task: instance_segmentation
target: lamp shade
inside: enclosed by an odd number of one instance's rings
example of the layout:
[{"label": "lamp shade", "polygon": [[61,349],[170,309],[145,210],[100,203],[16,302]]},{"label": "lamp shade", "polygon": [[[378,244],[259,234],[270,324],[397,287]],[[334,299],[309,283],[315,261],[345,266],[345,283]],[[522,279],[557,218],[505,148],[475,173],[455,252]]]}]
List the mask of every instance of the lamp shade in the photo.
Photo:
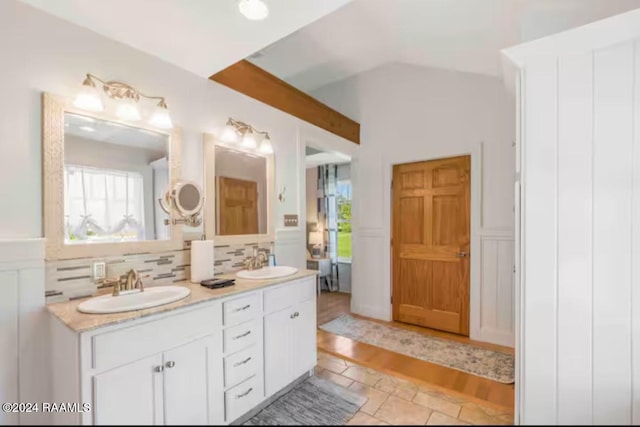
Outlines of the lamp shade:
[{"label": "lamp shade", "polygon": [[309,244],[314,245],[321,245],[324,243],[323,238],[323,233],[319,231],[315,231],[317,232],[310,232],[309,235]]}]

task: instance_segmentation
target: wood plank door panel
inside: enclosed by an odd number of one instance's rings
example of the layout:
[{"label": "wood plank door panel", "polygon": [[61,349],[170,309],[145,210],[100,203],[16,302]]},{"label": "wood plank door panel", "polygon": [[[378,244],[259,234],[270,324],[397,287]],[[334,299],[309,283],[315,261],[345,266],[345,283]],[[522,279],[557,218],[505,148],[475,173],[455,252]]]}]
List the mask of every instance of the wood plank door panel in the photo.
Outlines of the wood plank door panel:
[{"label": "wood plank door panel", "polygon": [[258,234],[259,230],[258,217],[258,199],[257,182],[226,177],[217,177],[218,199],[217,207],[218,211],[218,235],[235,235]]},{"label": "wood plank door panel", "polygon": [[469,333],[470,197],[470,155],[452,158],[399,165],[394,165],[393,176],[393,316],[395,320],[466,335]]}]

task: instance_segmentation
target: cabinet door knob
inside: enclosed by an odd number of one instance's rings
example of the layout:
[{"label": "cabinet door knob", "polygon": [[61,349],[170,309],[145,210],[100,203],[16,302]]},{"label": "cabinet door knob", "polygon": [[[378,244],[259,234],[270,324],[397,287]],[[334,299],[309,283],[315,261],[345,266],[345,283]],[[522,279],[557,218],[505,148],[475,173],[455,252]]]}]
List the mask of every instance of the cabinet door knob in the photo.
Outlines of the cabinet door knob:
[{"label": "cabinet door knob", "polygon": [[290,315],[291,320],[292,319],[295,318],[299,316],[299,312],[296,312]]},{"label": "cabinet door knob", "polygon": [[165,364],[167,368],[173,368],[175,365],[175,361],[167,361],[169,362],[165,362],[167,363]]},{"label": "cabinet door knob", "polygon": [[159,373],[164,371],[164,366],[156,366],[153,368],[154,372]]}]

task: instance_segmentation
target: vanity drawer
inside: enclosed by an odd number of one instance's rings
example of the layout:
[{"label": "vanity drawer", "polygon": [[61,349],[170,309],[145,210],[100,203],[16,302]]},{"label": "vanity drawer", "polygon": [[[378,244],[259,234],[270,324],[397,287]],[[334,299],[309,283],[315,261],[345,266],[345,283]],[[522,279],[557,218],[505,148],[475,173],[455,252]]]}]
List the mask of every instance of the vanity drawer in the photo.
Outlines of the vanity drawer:
[{"label": "vanity drawer", "polygon": [[257,320],[253,320],[233,327],[228,328],[223,331],[224,354],[230,354],[255,343],[258,336],[258,330],[259,324]]},{"label": "vanity drawer", "polygon": [[272,289],[264,290],[264,313],[270,313],[274,312],[315,297],[315,276],[292,282]]},{"label": "vanity drawer", "polygon": [[228,356],[224,358],[224,379],[225,387],[231,387],[256,374],[258,367],[258,357],[256,345],[254,345],[246,349]]},{"label": "vanity drawer", "polygon": [[172,315],[138,325],[99,334],[92,337],[92,368],[97,369],[103,369],[120,365],[154,354],[161,352],[190,340],[215,332],[221,326],[220,303],[214,303],[213,305],[184,313]]},{"label": "vanity drawer", "polygon": [[259,302],[258,293],[254,293],[247,296],[229,301],[223,302],[223,322],[224,326],[229,326],[238,324],[254,318],[259,314]]},{"label": "vanity drawer", "polygon": [[256,406],[262,399],[261,384],[259,380],[259,376],[256,375],[251,378],[225,392],[225,416],[227,423],[235,420]]}]

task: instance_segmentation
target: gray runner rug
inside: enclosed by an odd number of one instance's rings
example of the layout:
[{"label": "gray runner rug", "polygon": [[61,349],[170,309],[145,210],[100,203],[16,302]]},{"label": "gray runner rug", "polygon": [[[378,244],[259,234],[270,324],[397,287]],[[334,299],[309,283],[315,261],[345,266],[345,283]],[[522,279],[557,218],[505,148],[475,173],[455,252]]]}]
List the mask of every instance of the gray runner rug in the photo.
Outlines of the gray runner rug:
[{"label": "gray runner rug", "polygon": [[346,315],[341,316],[319,327],[323,330],[391,351],[475,375],[499,382],[509,384],[514,382],[514,359],[512,355],[450,340],[431,336],[422,333],[390,326]]},{"label": "gray runner rug", "polygon": [[360,407],[366,403],[367,398],[356,394],[345,388],[326,380],[312,376],[296,386],[247,421],[243,425],[343,425],[357,412]]}]

